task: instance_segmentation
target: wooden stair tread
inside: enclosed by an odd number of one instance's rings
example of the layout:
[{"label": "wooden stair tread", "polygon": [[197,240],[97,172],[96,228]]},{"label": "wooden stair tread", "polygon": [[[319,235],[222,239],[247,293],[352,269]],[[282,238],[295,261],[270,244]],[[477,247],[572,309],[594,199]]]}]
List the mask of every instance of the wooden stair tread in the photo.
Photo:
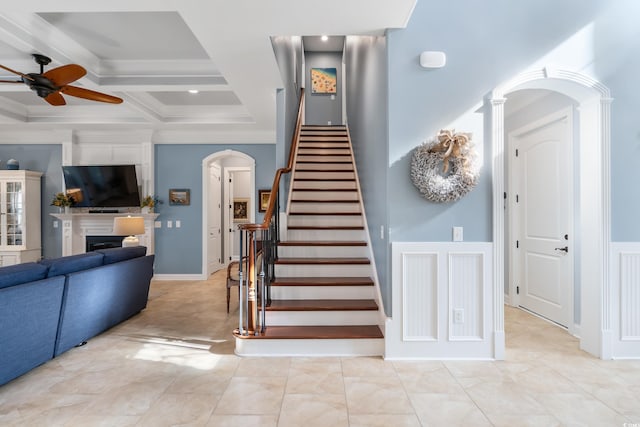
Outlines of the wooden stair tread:
[{"label": "wooden stair tread", "polygon": [[360,216],[363,215],[359,212],[290,212],[289,215],[292,216]]},{"label": "wooden stair tread", "polygon": [[294,178],[294,181],[301,182],[355,182],[355,178]]},{"label": "wooden stair tread", "polygon": [[321,257],[307,258],[281,257],[276,260],[274,264],[301,265],[343,265],[366,264],[370,264],[370,260],[368,258],[358,257],[330,258],[319,258]]},{"label": "wooden stair tread", "polygon": [[373,280],[369,277],[284,277],[280,278],[276,278],[271,284],[271,286],[373,286],[374,284]]},{"label": "wooden stair tread", "polygon": [[342,191],[346,191],[357,192],[357,188],[335,188],[331,189],[323,188],[294,188],[293,191]]},{"label": "wooden stair tread", "polygon": [[377,325],[355,325],[353,326],[268,326],[263,333],[257,335],[239,336],[235,330],[234,335],[239,338],[250,339],[382,339],[383,335],[380,329]]},{"label": "wooden stair tread", "polygon": [[307,226],[292,225],[288,226],[288,230],[364,230],[364,226],[337,226],[333,225],[321,226],[316,225],[312,226]]},{"label": "wooden stair tread", "polygon": [[332,173],[343,173],[341,172],[350,173],[354,173],[353,169],[318,169],[308,168],[310,169],[297,167],[295,171],[298,172],[306,172],[323,173],[327,172]]},{"label": "wooden stair tread", "polygon": [[320,241],[322,240],[304,241],[300,240],[300,241],[291,240],[289,241],[280,241],[277,246],[367,246],[367,241]]},{"label": "wooden stair tread", "polygon": [[360,204],[359,200],[334,199],[293,199],[292,198],[291,203],[347,203]]},{"label": "wooden stair tread", "polygon": [[374,311],[378,310],[378,306],[373,299],[314,299],[312,300],[272,300],[270,306],[266,307],[266,311]]}]

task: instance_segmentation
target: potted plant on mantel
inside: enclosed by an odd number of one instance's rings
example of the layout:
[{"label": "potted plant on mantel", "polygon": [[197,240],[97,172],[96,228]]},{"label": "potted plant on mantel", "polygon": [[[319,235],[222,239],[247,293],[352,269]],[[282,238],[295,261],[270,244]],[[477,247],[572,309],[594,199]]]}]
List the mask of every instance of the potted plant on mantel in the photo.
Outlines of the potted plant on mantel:
[{"label": "potted plant on mantel", "polygon": [[154,195],[149,195],[142,199],[141,204],[141,213],[145,214],[148,213],[153,213],[154,211],[155,206],[162,203],[162,201],[158,199],[158,197]]},{"label": "potted plant on mantel", "polygon": [[61,213],[69,213],[69,208],[73,205],[74,201],[72,197],[69,196],[62,192],[57,192],[54,196],[50,205],[58,207]]}]

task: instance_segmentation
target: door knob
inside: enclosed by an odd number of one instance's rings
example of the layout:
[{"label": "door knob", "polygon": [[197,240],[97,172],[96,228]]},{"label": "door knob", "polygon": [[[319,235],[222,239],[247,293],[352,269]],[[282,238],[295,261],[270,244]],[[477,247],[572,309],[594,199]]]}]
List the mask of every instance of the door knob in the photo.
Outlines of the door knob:
[{"label": "door knob", "polygon": [[566,253],[568,253],[568,246],[564,246],[566,247],[559,248],[555,248],[556,251],[562,251]]}]

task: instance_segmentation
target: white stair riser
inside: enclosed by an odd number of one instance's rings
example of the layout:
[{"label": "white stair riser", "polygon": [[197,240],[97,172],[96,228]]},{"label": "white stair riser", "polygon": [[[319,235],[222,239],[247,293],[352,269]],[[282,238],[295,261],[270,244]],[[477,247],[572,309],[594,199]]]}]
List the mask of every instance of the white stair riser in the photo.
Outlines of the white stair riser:
[{"label": "white stair riser", "polygon": [[362,311],[267,311],[266,316],[266,325],[271,326],[314,326],[329,325],[333,326],[350,325],[367,325],[374,324],[378,321],[379,315],[378,310],[368,311],[360,310]]},{"label": "white stair riser", "polygon": [[347,148],[305,148],[298,148],[298,155],[302,156],[303,155],[351,155],[351,150]]},{"label": "white stair riser", "polygon": [[309,164],[299,164],[296,166],[296,170],[330,170],[340,170],[353,171],[353,165],[350,163],[311,163]]},{"label": "white stair riser", "polygon": [[327,172],[323,171],[319,172],[315,171],[297,171],[294,175],[295,179],[354,179],[355,175],[353,171],[335,172]]},{"label": "white stair riser", "polygon": [[325,212],[330,213],[360,213],[360,204],[357,200],[353,202],[344,203],[320,202],[322,203],[313,202],[292,202],[290,208],[290,213],[307,212],[314,212],[321,213]]},{"label": "white stair riser", "polygon": [[271,299],[282,300],[329,299],[375,299],[374,286],[355,286],[344,285],[340,286],[271,286]]},{"label": "white stair riser", "polygon": [[236,344],[235,353],[240,356],[302,356],[309,357],[372,356],[381,356],[384,352],[384,339],[294,339],[290,340],[270,339],[246,339],[236,338]]},{"label": "white stair riser", "polygon": [[297,162],[338,162],[342,163],[346,161],[351,162],[351,156],[319,156],[307,155],[297,156]]},{"label": "white stair riser", "polygon": [[366,257],[370,254],[366,246],[278,246],[278,256],[284,258],[294,257],[311,258],[319,258]]},{"label": "white stair riser", "polygon": [[328,226],[345,227],[362,226],[364,225],[362,216],[358,215],[351,216],[343,215],[345,216],[321,215],[293,215],[288,217],[288,226],[292,227],[295,226]]},{"label": "white stair riser", "polygon": [[276,277],[364,277],[371,276],[371,265],[367,264],[357,265],[293,265],[275,264],[275,273]]},{"label": "white stair riser", "polygon": [[315,141],[313,142],[300,142],[298,146],[300,150],[301,149],[324,149],[329,148],[350,149],[350,145],[346,142],[325,142]]},{"label": "white stair riser", "polygon": [[359,201],[358,192],[356,191],[316,191],[294,190],[292,196],[292,200],[296,200],[298,199],[305,200],[344,200]]},{"label": "white stair riser", "polygon": [[287,235],[286,240],[316,240],[335,241],[333,240],[342,241],[357,241],[366,240],[367,236],[366,235],[365,230],[287,230]]},{"label": "white stair riser", "polygon": [[331,190],[336,189],[357,189],[355,181],[294,181],[294,190],[315,189]]}]

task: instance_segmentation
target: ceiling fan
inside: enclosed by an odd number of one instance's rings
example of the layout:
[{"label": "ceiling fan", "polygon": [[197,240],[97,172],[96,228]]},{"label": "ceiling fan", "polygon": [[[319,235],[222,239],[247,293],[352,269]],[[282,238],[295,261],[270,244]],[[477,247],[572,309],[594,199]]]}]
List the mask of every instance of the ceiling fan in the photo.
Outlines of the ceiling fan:
[{"label": "ceiling fan", "polygon": [[60,106],[66,104],[63,94],[95,101],[117,104],[124,102],[121,98],[79,87],[68,85],[86,75],[86,71],[82,66],[75,64],[64,65],[44,72],[44,66],[50,63],[52,59],[40,54],[32,54],[36,63],[40,65],[40,73],[31,73],[25,74],[0,65],[0,68],[22,77],[21,80],[0,80],[0,83],[23,83],[27,85],[48,103],[55,106]]}]

